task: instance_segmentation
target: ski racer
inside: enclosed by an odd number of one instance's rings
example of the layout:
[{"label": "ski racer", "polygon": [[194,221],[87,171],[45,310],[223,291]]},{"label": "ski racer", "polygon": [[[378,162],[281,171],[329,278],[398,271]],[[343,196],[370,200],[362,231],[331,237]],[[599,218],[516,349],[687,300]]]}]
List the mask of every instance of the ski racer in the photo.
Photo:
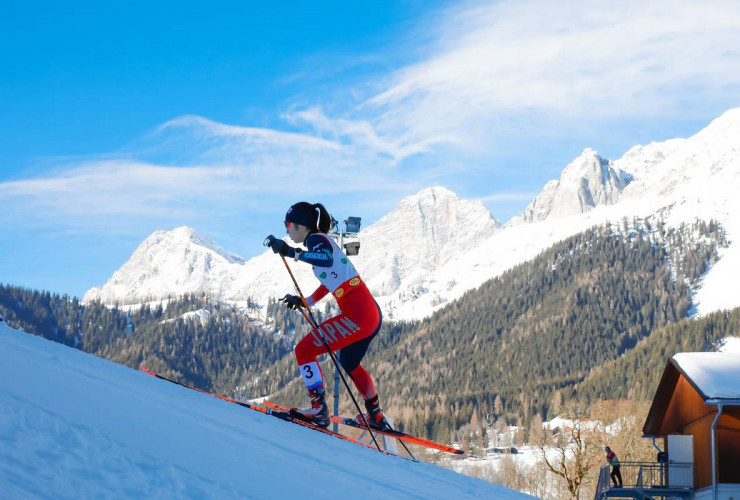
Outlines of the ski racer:
[{"label": "ski racer", "polygon": [[[318,325],[327,344],[351,379],[364,400],[367,413],[364,419],[371,427],[382,430],[390,428],[380,407],[378,394],[372,377],[361,364],[369,345],[380,329],[382,317],[379,307],[353,265],[336,242],[326,234],[332,228],[334,221],[323,205],[300,202],[291,206],[286,214],[284,222],[289,237],[294,243],[304,245],[305,249],[288,245],[285,241],[271,235],[265,240],[274,253],[311,265],[320,285],[306,300],[308,306],[312,307],[328,294],[333,294],[341,313]],[[329,410],[326,402],[323,375],[317,360],[319,355],[327,352],[319,332],[314,331],[302,339],[295,347],[295,355],[304,382],[308,390],[311,403],[310,407],[304,409],[292,408],[290,414],[322,427],[327,427],[330,422]],[[287,294],[281,299],[290,310],[305,307],[300,296]],[[362,415],[357,415],[357,420],[362,423]]]}]

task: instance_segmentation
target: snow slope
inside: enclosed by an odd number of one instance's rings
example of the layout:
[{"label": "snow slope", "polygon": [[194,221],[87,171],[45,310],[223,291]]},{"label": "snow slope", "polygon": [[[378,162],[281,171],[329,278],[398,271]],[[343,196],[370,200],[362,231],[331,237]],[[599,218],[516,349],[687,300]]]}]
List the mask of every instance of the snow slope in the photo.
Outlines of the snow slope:
[{"label": "snow slope", "polygon": [[317,494],[318,498],[496,498],[512,500],[532,497],[428,464],[416,463],[393,457],[305,429],[175,385],[46,340],[13,330],[0,320],[0,499],[26,498],[285,498],[290,494]]}]

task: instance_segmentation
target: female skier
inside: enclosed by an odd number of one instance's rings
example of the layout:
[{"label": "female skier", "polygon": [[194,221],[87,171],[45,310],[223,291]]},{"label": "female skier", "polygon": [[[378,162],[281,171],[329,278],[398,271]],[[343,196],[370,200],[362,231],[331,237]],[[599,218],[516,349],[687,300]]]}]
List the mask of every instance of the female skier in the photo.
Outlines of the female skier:
[{"label": "female skier", "polygon": [[[373,339],[379,331],[382,319],[379,307],[354,267],[337,243],[326,234],[332,227],[333,220],[323,205],[300,202],[291,206],[287,212],[284,221],[288,236],[295,244],[302,244],[307,248],[293,247],[271,235],[267,237],[268,246],[276,253],[311,265],[321,285],[305,300],[311,308],[329,292],[334,296],[340,309],[340,314],[323,322],[320,329],[328,346],[336,356],[364,399],[367,412],[366,420],[371,427],[382,430],[389,427],[379,403],[378,395],[373,379],[360,363]],[[291,414],[321,427],[327,427],[330,422],[329,410],[326,402],[323,375],[316,358],[327,351],[318,331],[314,331],[305,337],[296,345],[295,353],[302,377],[310,395],[311,406],[305,409],[291,408]],[[290,310],[305,306],[300,297],[288,294],[282,300]],[[362,417],[357,415],[358,422],[362,422]]]}]

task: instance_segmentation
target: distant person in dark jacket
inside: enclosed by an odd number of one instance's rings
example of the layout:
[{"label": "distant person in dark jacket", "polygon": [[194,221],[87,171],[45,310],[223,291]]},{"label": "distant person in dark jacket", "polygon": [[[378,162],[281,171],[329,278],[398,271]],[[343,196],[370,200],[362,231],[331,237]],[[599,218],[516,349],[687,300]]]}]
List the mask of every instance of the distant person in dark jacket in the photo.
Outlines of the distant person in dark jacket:
[{"label": "distant person in dark jacket", "polygon": [[606,455],[606,459],[609,464],[612,468],[612,471],[610,475],[615,487],[623,488],[623,483],[620,470],[620,463],[615,453],[611,450],[609,446],[605,446]]}]

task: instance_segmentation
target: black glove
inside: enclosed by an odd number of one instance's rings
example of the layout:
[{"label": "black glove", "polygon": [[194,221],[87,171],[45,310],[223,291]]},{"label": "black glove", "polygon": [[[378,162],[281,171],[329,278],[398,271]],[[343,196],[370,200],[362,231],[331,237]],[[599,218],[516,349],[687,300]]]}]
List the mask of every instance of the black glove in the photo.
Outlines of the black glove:
[{"label": "black glove", "polygon": [[275,237],[273,235],[269,235],[265,240],[264,244],[272,249],[273,253],[278,253],[284,257],[293,257],[295,254],[294,249],[282,240]]},{"label": "black glove", "polygon": [[287,308],[294,310],[305,306],[302,300],[299,296],[287,294],[280,300],[286,303]]}]

